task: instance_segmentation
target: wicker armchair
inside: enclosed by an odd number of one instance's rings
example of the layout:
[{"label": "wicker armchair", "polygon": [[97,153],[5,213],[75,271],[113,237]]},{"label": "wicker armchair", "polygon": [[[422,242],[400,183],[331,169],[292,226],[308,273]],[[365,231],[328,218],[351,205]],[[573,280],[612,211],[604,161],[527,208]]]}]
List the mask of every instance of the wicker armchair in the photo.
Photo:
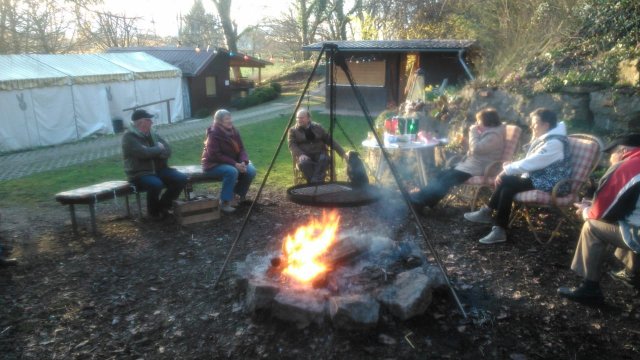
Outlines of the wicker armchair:
[{"label": "wicker armchair", "polygon": [[[526,220],[529,230],[533,232],[536,241],[542,244],[547,244],[557,236],[561,226],[567,221],[574,222],[576,218],[573,203],[578,202],[581,195],[589,181],[589,177],[599,163],[604,145],[598,137],[587,134],[573,134],[568,136],[572,163],[572,178],[564,179],[557,183],[550,193],[537,190],[532,190],[519,193],[514,198],[514,209],[510,223],[521,216]],[[547,240],[542,240],[539,229],[535,225],[531,210],[535,208],[544,208],[561,213]],[[571,183],[571,189],[569,194],[562,196],[558,195],[558,190],[565,183]],[[543,228],[549,229],[552,217],[544,220]]]}]

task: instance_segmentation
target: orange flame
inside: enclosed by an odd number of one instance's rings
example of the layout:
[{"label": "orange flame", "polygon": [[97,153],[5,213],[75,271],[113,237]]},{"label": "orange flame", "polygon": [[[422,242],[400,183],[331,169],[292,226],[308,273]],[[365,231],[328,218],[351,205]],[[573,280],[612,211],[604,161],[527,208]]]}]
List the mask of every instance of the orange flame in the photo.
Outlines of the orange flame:
[{"label": "orange flame", "polygon": [[328,266],[321,261],[322,256],[336,240],[336,234],[338,229],[340,218],[336,210],[333,210],[327,214],[324,210],[321,220],[313,219],[307,224],[298,228],[293,236],[287,235],[283,243],[284,265],[283,274],[288,275],[301,282],[306,283],[328,270]]}]

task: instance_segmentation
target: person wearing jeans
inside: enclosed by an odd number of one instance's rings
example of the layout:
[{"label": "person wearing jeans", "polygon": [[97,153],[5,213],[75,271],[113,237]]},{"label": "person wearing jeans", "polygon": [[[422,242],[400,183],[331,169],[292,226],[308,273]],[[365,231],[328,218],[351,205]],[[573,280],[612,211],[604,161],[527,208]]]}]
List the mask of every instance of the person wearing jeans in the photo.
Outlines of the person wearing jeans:
[{"label": "person wearing jeans", "polygon": [[[149,215],[153,217],[164,217],[172,206],[173,200],[177,199],[187,183],[187,176],[175,169],[166,167],[162,169],[156,170],[155,174],[149,175],[143,175],[135,178],[131,181],[136,187],[138,191],[146,191],[147,195],[147,206]],[[166,192],[162,193],[163,188],[166,188]]]},{"label": "person wearing jeans", "polygon": [[213,124],[207,130],[207,135],[201,159],[203,170],[208,176],[222,180],[222,188],[220,196],[222,211],[228,213],[235,211],[237,205],[244,200],[251,184],[256,175],[256,169],[249,159],[238,130],[233,125],[231,113],[224,109],[220,109],[213,115]]},{"label": "person wearing jeans", "polygon": [[[535,189],[550,192],[558,181],[569,177],[571,169],[569,147],[564,123],[557,123],[556,115],[553,111],[543,108],[539,108],[530,113],[530,125],[532,132],[532,139],[528,146],[527,154],[523,159],[510,163],[504,164],[501,172],[496,178],[496,188],[492,195],[488,204],[477,211],[464,214],[464,218],[472,222],[488,224],[494,224],[490,233],[478,241],[483,244],[493,244],[507,241],[506,230],[510,217],[513,199],[517,193]],[[567,188],[560,189],[560,196],[570,190],[567,183]],[[491,216],[495,210],[495,216]]]},{"label": "person wearing jeans", "polygon": [[[132,123],[122,138],[122,150],[125,172],[129,180],[138,190],[147,192],[147,208],[149,216],[153,218],[165,218],[172,206],[173,200],[177,199],[186,185],[188,179],[186,175],[168,166],[168,160],[171,155],[171,149],[168,143],[152,129],[153,115],[144,110],[136,110],[132,115]],[[165,187],[166,191],[161,193]]]}]

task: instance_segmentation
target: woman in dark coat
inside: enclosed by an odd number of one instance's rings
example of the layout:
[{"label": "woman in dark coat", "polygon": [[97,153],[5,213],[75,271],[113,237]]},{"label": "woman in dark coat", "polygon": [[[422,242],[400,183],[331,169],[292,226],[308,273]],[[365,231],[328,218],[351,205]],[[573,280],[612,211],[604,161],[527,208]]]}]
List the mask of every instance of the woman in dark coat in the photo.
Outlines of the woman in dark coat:
[{"label": "woman in dark coat", "polygon": [[[221,179],[223,184],[220,196],[221,204],[221,210],[228,213],[234,211],[238,202],[244,201],[249,188],[256,175],[256,170],[249,159],[238,131],[233,125],[231,113],[223,108],[214,113],[212,126],[208,128],[201,161],[204,172],[211,177]],[[238,195],[238,199],[234,199],[234,194]]]}]

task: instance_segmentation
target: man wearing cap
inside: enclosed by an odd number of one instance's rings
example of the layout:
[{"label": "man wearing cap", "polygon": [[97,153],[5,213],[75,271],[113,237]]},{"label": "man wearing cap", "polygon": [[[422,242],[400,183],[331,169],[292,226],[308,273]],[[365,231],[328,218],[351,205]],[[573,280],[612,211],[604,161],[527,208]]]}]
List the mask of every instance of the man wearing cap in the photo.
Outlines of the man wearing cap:
[{"label": "man wearing cap", "polygon": [[[132,122],[122,139],[122,149],[125,172],[129,180],[136,186],[138,190],[147,192],[147,208],[149,216],[153,218],[162,218],[166,216],[172,204],[173,200],[177,199],[187,182],[186,175],[168,166],[168,159],[171,154],[171,149],[168,143],[152,129],[153,115],[144,110],[137,110],[131,115]],[[161,196],[163,188],[167,189]]]},{"label": "man wearing cap", "polygon": [[616,138],[603,150],[610,153],[611,165],[599,182],[592,202],[586,201],[574,204],[578,208],[577,213],[585,220],[574,256],[571,267],[577,274],[583,277],[583,281],[578,288],[562,287],[558,289],[558,295],[575,301],[591,304],[599,304],[605,301],[599,285],[604,260],[607,255],[606,249],[608,244],[616,248],[615,257],[623,263],[624,267],[621,271],[610,271],[609,275],[614,279],[622,282],[629,287],[640,288],[640,278],[638,274],[638,256],[640,249],[640,134],[630,134]]}]

